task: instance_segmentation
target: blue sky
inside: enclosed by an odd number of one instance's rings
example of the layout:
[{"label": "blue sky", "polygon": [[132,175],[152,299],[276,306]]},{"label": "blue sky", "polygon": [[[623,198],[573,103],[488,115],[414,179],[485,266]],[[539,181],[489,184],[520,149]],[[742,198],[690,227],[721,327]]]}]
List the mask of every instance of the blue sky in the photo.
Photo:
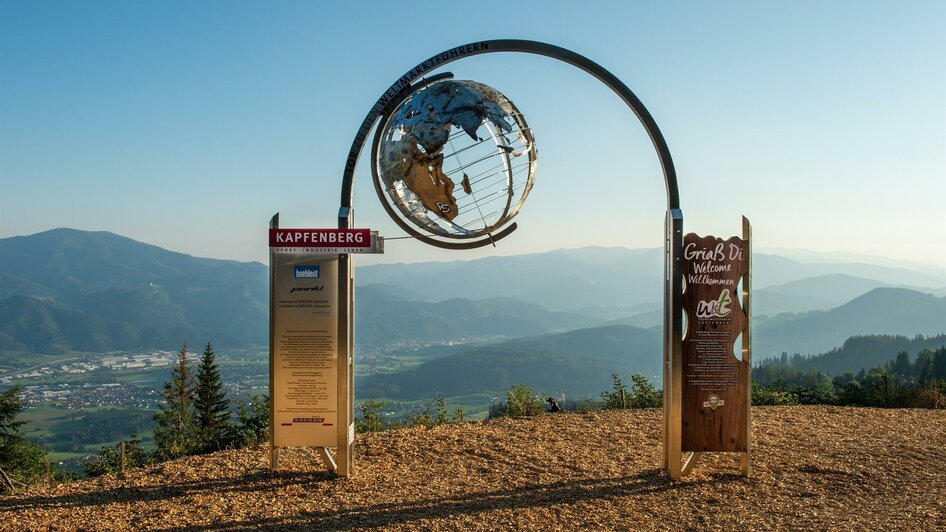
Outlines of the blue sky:
[{"label": "blue sky", "polygon": [[[382,91],[417,62],[456,45],[492,38],[535,39],[572,49],[608,68],[632,88],[652,113],[667,140],[677,166],[686,231],[724,236],[738,233],[742,213],[753,221],[757,246],[873,254],[946,266],[946,2],[505,2],[16,2],[0,0],[0,238],[62,227],[109,231],[199,256],[265,261],[267,219],[280,210],[284,226],[334,226],[345,155],[360,122]],[[521,228],[497,247],[469,252],[443,252],[409,240],[390,241],[384,257],[363,258],[362,264],[377,261],[451,260],[588,245],[661,246],[665,193],[656,157],[637,119],[602,84],[572,67],[544,58],[511,54],[491,54],[449,65],[458,79],[474,79],[493,85],[515,101],[535,130],[540,159],[535,188],[517,220]],[[355,192],[356,223],[393,237],[403,235],[379,206],[363,154]]]}]

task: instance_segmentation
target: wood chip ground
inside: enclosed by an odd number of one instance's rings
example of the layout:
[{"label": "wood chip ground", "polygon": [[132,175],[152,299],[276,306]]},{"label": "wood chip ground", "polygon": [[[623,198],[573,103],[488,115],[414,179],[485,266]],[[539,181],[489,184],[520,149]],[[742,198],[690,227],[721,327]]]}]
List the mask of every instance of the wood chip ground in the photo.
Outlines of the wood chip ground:
[{"label": "wood chip ground", "polygon": [[356,471],[351,479],[337,479],[321,471],[317,455],[307,448],[283,452],[283,471],[271,472],[265,449],[230,451],[183,459],[130,472],[124,480],[111,476],[74,483],[41,487],[0,498],[0,530],[243,530],[258,529],[343,530],[380,528],[398,530],[471,530],[678,529],[946,530],[946,411],[810,407],[753,407],[753,477],[740,478],[737,454],[708,454],[683,482],[671,482],[661,468],[661,411],[648,410],[553,414],[531,419],[506,419],[358,435]]}]

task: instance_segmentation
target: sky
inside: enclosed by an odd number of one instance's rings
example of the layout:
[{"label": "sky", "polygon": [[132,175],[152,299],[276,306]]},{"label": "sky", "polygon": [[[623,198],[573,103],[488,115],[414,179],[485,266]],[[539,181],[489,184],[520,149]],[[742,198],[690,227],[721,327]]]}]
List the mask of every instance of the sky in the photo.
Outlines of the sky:
[{"label": "sky", "polygon": [[[213,258],[267,261],[267,221],[279,211],[283,227],[335,227],[346,153],[364,117],[385,89],[420,61],[460,44],[498,38],[531,39],[569,48],[607,68],[632,89],[654,117],[668,143],[676,167],[686,231],[726,237],[740,233],[742,214],[752,221],[755,246],[874,255],[946,267],[946,2],[799,1],[795,2],[252,2],[236,1],[70,2],[0,0],[0,239],[62,227],[109,231],[176,251]],[[534,129],[539,158],[535,187],[517,218],[519,229],[496,246],[470,251],[443,251],[409,239],[388,240],[385,255],[359,257],[359,264],[466,259],[596,245],[638,248],[662,246],[666,192],[656,154],[637,118],[603,84],[573,67],[547,58],[518,54],[489,54],[449,64],[454,77],[488,83],[513,99]],[[373,189],[367,150],[360,160],[355,187],[355,225],[379,230],[386,237],[405,236],[383,210]]]}]

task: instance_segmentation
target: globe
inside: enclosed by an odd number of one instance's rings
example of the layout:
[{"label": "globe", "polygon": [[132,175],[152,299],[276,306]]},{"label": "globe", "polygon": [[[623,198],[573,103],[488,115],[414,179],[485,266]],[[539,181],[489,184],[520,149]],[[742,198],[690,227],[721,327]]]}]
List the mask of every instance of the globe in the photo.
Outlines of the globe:
[{"label": "globe", "polygon": [[534,183],[537,159],[533,136],[522,115],[511,101],[493,87],[474,81],[449,79],[433,82],[412,93],[394,109],[383,128],[375,154],[379,195],[394,208],[388,211],[397,213],[429,235],[450,239],[473,239],[490,235],[505,225],[519,212]]}]

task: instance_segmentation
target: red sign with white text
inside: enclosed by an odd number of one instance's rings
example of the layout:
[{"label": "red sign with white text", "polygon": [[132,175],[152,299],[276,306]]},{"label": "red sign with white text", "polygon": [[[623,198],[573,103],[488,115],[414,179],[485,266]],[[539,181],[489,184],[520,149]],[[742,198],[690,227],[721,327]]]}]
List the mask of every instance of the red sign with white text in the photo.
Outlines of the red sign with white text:
[{"label": "red sign with white text", "polygon": [[375,253],[379,252],[378,237],[377,232],[366,229],[269,229],[269,242],[271,250],[275,253]]}]

